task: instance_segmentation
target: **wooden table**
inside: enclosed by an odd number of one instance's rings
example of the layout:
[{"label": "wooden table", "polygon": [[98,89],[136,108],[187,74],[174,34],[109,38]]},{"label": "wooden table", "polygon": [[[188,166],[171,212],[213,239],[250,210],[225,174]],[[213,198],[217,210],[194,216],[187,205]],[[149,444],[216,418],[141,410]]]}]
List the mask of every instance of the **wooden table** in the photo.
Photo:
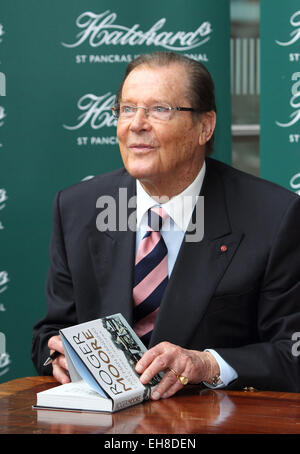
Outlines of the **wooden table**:
[{"label": "wooden table", "polygon": [[0,385],[0,434],[45,434],[98,433],[111,435],[120,434],[300,434],[300,394],[258,391],[249,392],[241,391],[203,390],[196,386],[188,387],[174,397],[164,400],[147,402],[113,414],[90,413],[84,412],[70,412],[50,410],[35,410],[31,408],[36,402],[36,393],[57,385],[53,377],[28,377],[10,381]]}]

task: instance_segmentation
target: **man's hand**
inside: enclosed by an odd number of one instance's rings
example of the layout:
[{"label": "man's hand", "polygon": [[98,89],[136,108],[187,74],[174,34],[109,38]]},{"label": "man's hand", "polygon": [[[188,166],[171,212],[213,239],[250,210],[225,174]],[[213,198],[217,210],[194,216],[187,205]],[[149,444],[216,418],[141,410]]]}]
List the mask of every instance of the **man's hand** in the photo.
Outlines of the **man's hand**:
[{"label": "man's hand", "polygon": [[154,400],[162,398],[168,398],[184,387],[170,369],[173,369],[177,374],[188,378],[189,383],[197,384],[203,381],[210,382],[214,376],[220,373],[219,367],[217,362],[211,353],[185,349],[168,342],[162,342],[146,352],[136,365],[136,371],[141,375],[140,380],[143,384],[147,384],[157,373],[164,371],[165,375],[150,397]]},{"label": "man's hand", "polygon": [[61,354],[52,362],[53,370],[53,375],[55,379],[59,382],[63,384],[70,382],[67,363],[64,353],[63,344],[59,335],[50,337],[48,342],[48,346],[50,350],[51,355],[55,350]]}]

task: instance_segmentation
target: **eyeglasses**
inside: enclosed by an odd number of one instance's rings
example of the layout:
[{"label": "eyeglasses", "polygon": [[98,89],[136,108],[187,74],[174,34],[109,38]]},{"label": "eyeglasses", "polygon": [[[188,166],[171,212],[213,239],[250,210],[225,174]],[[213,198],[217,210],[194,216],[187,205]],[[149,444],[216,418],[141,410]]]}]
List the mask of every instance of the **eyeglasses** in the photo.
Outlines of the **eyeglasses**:
[{"label": "eyeglasses", "polygon": [[163,121],[167,121],[171,119],[175,111],[188,111],[195,112],[195,109],[187,107],[172,107],[169,105],[164,103],[154,104],[147,107],[137,106],[133,104],[125,103],[119,103],[112,107],[112,112],[115,117],[122,120],[126,120],[130,119],[134,117],[138,109],[144,109],[147,117],[154,119]]}]

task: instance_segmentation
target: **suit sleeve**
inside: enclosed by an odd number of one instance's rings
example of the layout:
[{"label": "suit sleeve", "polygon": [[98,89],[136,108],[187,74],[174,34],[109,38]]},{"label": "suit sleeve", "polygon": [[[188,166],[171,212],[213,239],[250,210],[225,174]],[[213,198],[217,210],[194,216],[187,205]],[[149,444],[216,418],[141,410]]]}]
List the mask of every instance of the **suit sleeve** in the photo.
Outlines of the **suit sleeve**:
[{"label": "suit sleeve", "polygon": [[264,389],[295,392],[300,392],[300,374],[299,357],[292,346],[295,342],[295,333],[300,332],[300,198],[293,198],[281,220],[280,225],[271,244],[268,261],[262,281],[259,299],[257,305],[257,328],[260,338],[260,342],[235,348],[215,348],[219,355],[237,371],[238,377],[228,388],[235,389],[240,389],[247,386],[251,386],[258,389]]},{"label": "suit sleeve", "polygon": [[71,275],[69,268],[66,254],[60,209],[60,192],[55,197],[53,208],[53,221],[52,234],[50,244],[50,264],[46,284],[47,313],[44,318],[35,325],[33,330],[32,357],[33,362],[37,370],[40,375],[52,375],[52,369],[51,365],[45,367],[41,366],[49,355],[49,350],[47,344],[50,337],[58,334],[59,329],[68,326],[76,324],[76,308],[75,308],[73,287]]}]

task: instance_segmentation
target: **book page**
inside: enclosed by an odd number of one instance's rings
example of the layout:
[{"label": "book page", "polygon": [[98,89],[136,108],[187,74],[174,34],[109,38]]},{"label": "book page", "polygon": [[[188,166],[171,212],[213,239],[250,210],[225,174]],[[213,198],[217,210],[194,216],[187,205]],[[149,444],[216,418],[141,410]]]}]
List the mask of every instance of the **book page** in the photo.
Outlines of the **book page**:
[{"label": "book page", "polygon": [[[62,337],[65,352],[71,378],[73,383],[79,382],[77,378],[79,375],[92,389],[98,393],[103,397],[107,398],[107,396],[94,378],[81,360],[69,344],[67,340]],[[72,365],[73,365],[76,370],[72,371]],[[74,375],[76,377],[74,382],[73,378]]]},{"label": "book page", "polygon": [[45,408],[50,408],[66,410],[85,411],[106,411],[111,412],[113,408],[113,401],[106,397],[104,397],[94,390],[83,380],[75,382],[71,382],[57,386],[53,388],[37,393],[37,404],[34,408],[44,409]]},{"label": "book page", "polygon": [[49,395],[53,394],[53,396],[66,396],[83,397],[92,397],[101,398],[95,391],[91,389],[89,385],[83,380],[75,383],[72,382],[57,386],[42,392],[45,396],[45,394]]}]

